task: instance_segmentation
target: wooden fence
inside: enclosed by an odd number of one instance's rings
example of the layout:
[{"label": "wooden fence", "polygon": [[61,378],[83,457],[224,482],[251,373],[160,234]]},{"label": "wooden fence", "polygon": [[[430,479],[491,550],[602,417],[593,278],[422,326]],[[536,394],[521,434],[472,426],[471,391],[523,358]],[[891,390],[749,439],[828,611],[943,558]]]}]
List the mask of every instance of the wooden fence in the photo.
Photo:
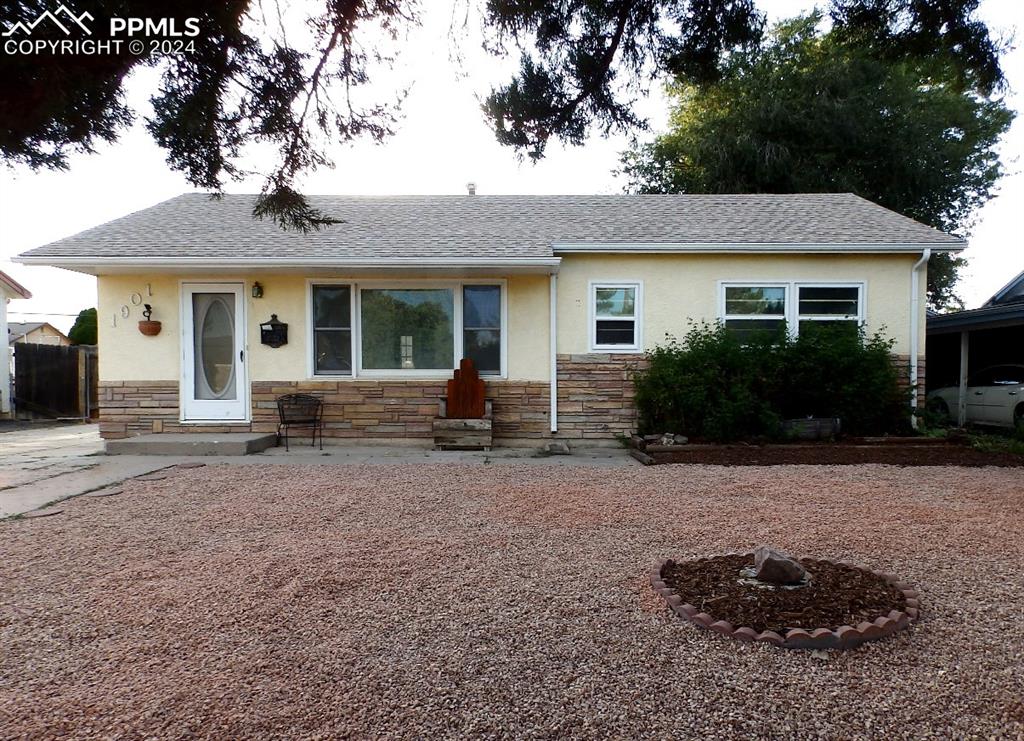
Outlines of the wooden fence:
[{"label": "wooden fence", "polygon": [[15,356],[15,376],[14,405],[19,413],[27,412],[53,418],[95,418],[98,413],[98,354],[96,346],[59,346],[17,342],[14,346]]}]

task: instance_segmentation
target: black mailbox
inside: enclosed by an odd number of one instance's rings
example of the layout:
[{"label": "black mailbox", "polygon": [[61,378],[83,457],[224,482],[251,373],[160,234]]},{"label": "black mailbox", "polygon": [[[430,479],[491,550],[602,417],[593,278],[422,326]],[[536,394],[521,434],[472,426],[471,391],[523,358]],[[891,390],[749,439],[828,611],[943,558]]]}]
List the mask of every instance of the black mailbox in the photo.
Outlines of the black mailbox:
[{"label": "black mailbox", "polygon": [[261,336],[261,343],[274,348],[287,344],[288,325],[277,320],[277,314],[272,314],[269,321],[260,324]]}]

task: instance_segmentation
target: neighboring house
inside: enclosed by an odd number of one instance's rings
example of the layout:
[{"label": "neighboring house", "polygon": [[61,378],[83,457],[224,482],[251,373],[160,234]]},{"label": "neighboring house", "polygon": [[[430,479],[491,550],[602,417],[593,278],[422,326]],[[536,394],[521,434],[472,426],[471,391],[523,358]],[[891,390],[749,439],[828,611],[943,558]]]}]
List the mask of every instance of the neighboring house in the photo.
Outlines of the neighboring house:
[{"label": "neighboring house", "polygon": [[[964,242],[850,194],[764,195],[310,197],[311,204],[341,222],[308,234],[283,231],[272,222],[252,219],[253,196],[188,194],[20,255],[25,264],[57,266],[98,276],[101,431],[107,439],[150,432],[275,430],[275,396],[294,391],[319,393],[325,401],[328,437],[428,438],[446,382],[461,356],[475,359],[493,403],[495,437],[507,441],[551,436],[607,440],[635,429],[631,373],[667,335],[682,336],[691,321],[720,319],[739,332],[785,325],[794,333],[809,321],[859,322],[890,335],[907,377],[919,372],[918,360],[924,349],[925,259],[932,251],[960,251]],[[261,326],[274,316],[288,325],[287,345],[261,344]],[[147,303],[163,331],[146,337],[137,326]]]},{"label": "neighboring house", "polygon": [[10,344],[25,343],[67,346],[71,345],[70,339],[58,329],[45,322],[30,323],[14,322],[8,322]]},{"label": "neighboring house", "polygon": [[0,418],[11,414],[11,356],[7,316],[7,302],[13,299],[26,299],[31,298],[31,293],[12,278],[0,270]]},{"label": "neighboring house", "polygon": [[[929,314],[927,321],[927,354],[929,369],[928,390],[960,385],[965,396],[971,376],[993,366],[1024,365],[1024,272],[1021,272],[979,308],[946,314]],[[961,397],[954,415],[961,426],[967,421],[967,399]]]}]

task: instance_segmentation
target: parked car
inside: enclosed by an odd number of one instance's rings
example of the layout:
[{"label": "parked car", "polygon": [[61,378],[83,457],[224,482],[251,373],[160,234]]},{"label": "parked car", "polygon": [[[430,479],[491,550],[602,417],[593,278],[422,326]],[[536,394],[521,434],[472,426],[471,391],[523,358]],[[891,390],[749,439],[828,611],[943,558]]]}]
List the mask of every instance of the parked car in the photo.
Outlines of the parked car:
[{"label": "parked car", "polygon": [[[988,425],[1012,428],[1024,424],[1024,365],[1007,365],[991,366],[968,378],[966,422],[972,424]],[[928,408],[956,423],[959,392],[958,385],[934,390],[928,394]]]}]

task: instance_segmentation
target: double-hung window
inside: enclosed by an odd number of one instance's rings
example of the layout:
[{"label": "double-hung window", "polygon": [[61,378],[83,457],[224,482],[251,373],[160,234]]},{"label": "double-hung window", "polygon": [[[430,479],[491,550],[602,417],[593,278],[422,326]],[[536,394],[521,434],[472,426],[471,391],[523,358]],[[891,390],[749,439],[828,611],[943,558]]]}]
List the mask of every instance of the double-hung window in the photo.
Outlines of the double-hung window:
[{"label": "double-hung window", "polygon": [[861,285],[838,286],[834,285],[812,285],[798,284],[797,314],[798,332],[802,334],[817,330],[856,332],[861,320]]},{"label": "double-hung window", "polygon": [[786,325],[788,285],[765,285],[743,284],[741,285],[725,285],[724,290],[724,309],[722,316],[725,326],[737,336],[744,343],[767,337],[785,330]]},{"label": "double-hung window", "polygon": [[375,282],[364,285],[350,284],[311,284],[310,291],[312,373],[316,375],[387,376],[447,376],[463,357],[472,359],[481,375],[502,375],[504,362],[503,343],[504,309],[502,283],[404,283],[382,284]]},{"label": "double-hung window", "polygon": [[501,375],[501,285],[463,285],[463,356],[473,360],[476,368],[481,375]]},{"label": "double-hung window", "polygon": [[864,284],[808,283],[799,282],[771,283],[724,283],[721,297],[720,316],[726,327],[745,343],[767,338],[781,331],[786,331],[793,336],[818,330],[855,332],[864,319]]},{"label": "double-hung window", "polygon": [[591,351],[624,352],[640,351],[642,347],[641,328],[642,306],[642,285],[638,282],[602,282],[591,284],[590,297],[591,306],[590,311],[591,318],[590,339]]},{"label": "double-hung window", "polygon": [[331,285],[315,285],[311,287],[312,336],[313,356],[313,370],[315,375],[352,375],[352,287],[348,285]]}]

